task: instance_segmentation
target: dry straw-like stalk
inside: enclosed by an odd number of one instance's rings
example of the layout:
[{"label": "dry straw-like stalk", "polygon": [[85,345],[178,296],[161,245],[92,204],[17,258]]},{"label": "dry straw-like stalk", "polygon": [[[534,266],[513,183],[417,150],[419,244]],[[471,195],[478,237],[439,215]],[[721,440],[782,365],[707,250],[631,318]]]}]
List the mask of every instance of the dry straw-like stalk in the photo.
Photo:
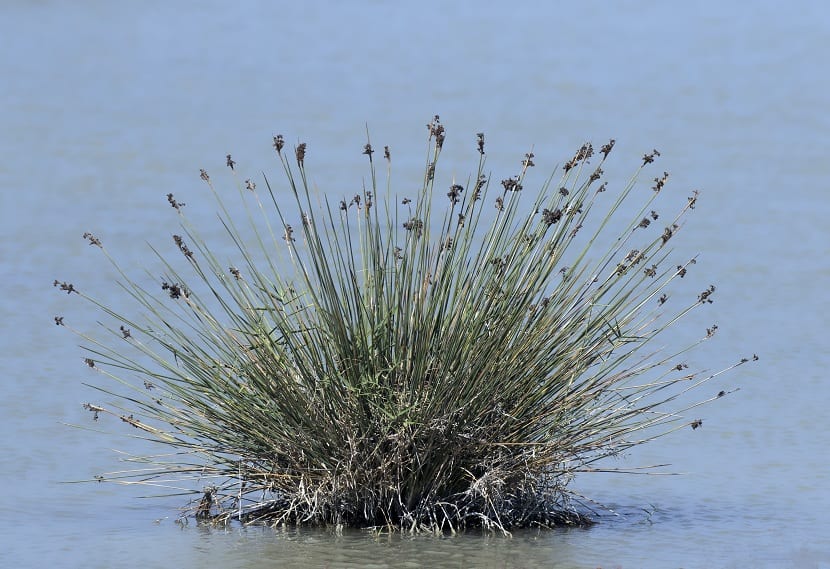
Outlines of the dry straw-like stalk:
[{"label": "dry straw-like stalk", "polygon": [[[567,484],[576,472],[601,469],[596,462],[684,426],[701,426],[680,414],[725,393],[689,404],[684,394],[718,375],[689,372],[683,354],[714,333],[714,327],[695,344],[667,354],[654,347],[654,339],[695,308],[713,301],[711,285],[669,312],[668,289],[695,261],[672,262],[669,246],[697,201],[696,191],[667,223],[656,210],[669,174],[657,175],[653,189],[642,192],[636,178],[660,153],[646,153],[634,177],[617,192],[602,181],[613,140],[597,152],[587,143],[534,193],[524,187],[536,156],[526,153],[517,174],[494,184],[485,168],[485,135],[477,134],[478,168],[470,183],[439,186],[438,162],[447,132],[437,116],[429,124],[429,154],[419,195],[401,198],[379,181],[371,143],[364,144],[372,181],[361,193],[333,202],[311,190],[306,168],[311,156],[305,143],[287,153],[282,135],[273,138],[289,193],[264,180],[264,195],[250,179],[238,184],[246,215],[231,215],[204,169],[200,174],[218,201],[222,223],[234,247],[235,262],[224,262],[189,222],[184,204],[167,195],[182,224],[172,241],[181,260],[158,254],[168,273],[152,285],[126,274],[96,236],[84,234],[90,244],[100,248],[119,273],[128,302],[118,308],[105,306],[68,283],[55,281],[55,287],[89,300],[110,324],[105,338],[84,334],[88,366],[118,382],[96,386],[118,406],[85,405],[95,418],[113,414],[148,439],[168,446],[169,454],[132,458],[140,467],[95,478],[195,492],[191,513],[202,520],[368,526],[407,530],[452,531],[471,526],[500,529],[588,521],[569,500]],[[229,154],[225,163],[237,177],[239,168]],[[384,147],[384,166],[391,172],[391,153]],[[633,215],[622,204],[639,203]],[[623,225],[610,223],[625,213]]]}]

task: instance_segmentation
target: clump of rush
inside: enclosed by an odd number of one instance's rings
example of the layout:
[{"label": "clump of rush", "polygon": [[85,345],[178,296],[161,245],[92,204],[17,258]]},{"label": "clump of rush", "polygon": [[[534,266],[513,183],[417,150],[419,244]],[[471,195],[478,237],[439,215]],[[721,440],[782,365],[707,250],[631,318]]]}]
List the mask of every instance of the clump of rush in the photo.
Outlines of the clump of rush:
[{"label": "clump of rush", "polygon": [[[415,195],[395,193],[389,146],[378,164],[370,141],[363,146],[372,182],[354,196],[337,196],[313,189],[308,177],[313,156],[304,142],[287,153],[283,135],[272,140],[284,174],[282,182],[244,180],[230,154],[226,159],[246,213],[233,215],[205,169],[199,175],[215,198],[233,256],[230,260],[200,235],[185,206],[169,193],[166,198],[179,220],[169,254],[157,252],[167,271],[161,278],[129,276],[96,235],[83,234],[118,271],[126,300],[116,306],[105,306],[71,283],[55,280],[55,288],[88,301],[103,323],[103,334],[83,332],[86,366],[103,375],[97,389],[118,404],[86,403],[94,421],[113,415],[167,452],[133,459],[137,469],[97,475],[95,480],[149,484],[194,493],[187,514],[216,523],[316,524],[443,532],[478,527],[508,532],[511,528],[591,523],[568,490],[575,472],[610,469],[597,462],[675,430],[703,425],[700,418],[683,414],[728,392],[687,398],[722,372],[758,357],[742,358],[715,374],[689,371],[686,353],[714,335],[715,325],[691,344],[665,354],[654,342],[682,324],[685,315],[712,302],[715,287],[706,282],[687,298],[672,295],[673,286],[690,271],[696,259],[674,259],[670,247],[699,198],[697,191],[681,199],[674,214],[661,211],[669,174],[657,174],[650,189],[637,181],[660,155],[656,150],[644,155],[631,180],[615,190],[605,178],[615,140],[599,148],[586,143],[535,190],[526,187],[537,156],[526,152],[515,172],[494,184],[486,168],[485,134],[478,133],[470,146],[475,160],[467,184],[442,179],[440,158],[447,133],[437,115],[428,125],[428,158]],[[68,317],[56,316],[55,324],[70,326]]]}]

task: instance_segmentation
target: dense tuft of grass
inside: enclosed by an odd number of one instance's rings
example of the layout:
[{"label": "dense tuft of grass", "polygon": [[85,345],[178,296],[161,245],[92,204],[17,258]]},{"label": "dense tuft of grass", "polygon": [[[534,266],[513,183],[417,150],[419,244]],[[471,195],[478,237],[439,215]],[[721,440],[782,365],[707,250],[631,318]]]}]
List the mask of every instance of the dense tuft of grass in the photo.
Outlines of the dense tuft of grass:
[{"label": "dense tuft of grass", "polygon": [[669,174],[658,175],[650,189],[636,180],[660,154],[646,153],[634,176],[621,189],[610,189],[603,175],[614,140],[596,151],[587,143],[536,191],[523,187],[536,156],[526,153],[517,175],[495,182],[485,168],[485,135],[477,134],[478,166],[467,183],[436,184],[445,131],[437,116],[429,125],[429,152],[419,193],[407,198],[392,191],[390,149],[380,159],[369,142],[363,148],[372,176],[364,191],[342,200],[313,191],[307,174],[307,145],[286,149],[282,135],[273,141],[286,178],[282,184],[241,180],[230,154],[225,162],[237,180],[245,215],[232,214],[205,171],[200,174],[219,204],[220,218],[234,251],[228,260],[201,236],[171,193],[166,197],[180,217],[181,228],[173,237],[177,259],[154,250],[167,269],[163,278],[129,276],[92,233],[83,237],[102,250],[119,274],[128,302],[109,308],[69,283],[55,281],[55,287],[87,299],[108,323],[103,339],[84,333],[87,365],[117,381],[98,386],[117,406],[85,404],[94,417],[113,414],[170,453],[134,458],[136,469],[98,478],[197,492],[190,512],[201,519],[371,526],[409,530],[452,531],[471,526],[501,529],[587,522],[569,500],[568,484],[575,472],[601,469],[596,462],[685,426],[700,426],[680,414],[725,393],[689,404],[685,395],[716,375],[690,372],[682,358],[715,330],[681,350],[665,354],[653,342],[695,308],[711,302],[715,287],[708,286],[673,308],[666,291],[696,260],[671,260],[670,244],[695,206],[697,191],[687,199],[674,217],[656,212]]}]

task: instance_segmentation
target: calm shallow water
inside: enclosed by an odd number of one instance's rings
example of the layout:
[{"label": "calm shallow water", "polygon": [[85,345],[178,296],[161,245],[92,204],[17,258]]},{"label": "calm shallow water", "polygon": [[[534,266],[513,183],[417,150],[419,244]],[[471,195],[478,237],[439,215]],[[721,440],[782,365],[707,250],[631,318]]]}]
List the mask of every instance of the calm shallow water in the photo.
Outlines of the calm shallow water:
[{"label": "calm shallow water", "polygon": [[[0,10],[0,66],[2,239],[0,243],[2,359],[0,541],[6,566],[163,567],[363,567],[830,567],[827,425],[829,351],[825,319],[830,310],[829,160],[830,114],[822,55],[830,52],[830,16],[822,3],[800,3],[798,11],[761,1],[748,10],[712,2],[691,7],[635,1],[544,9],[486,8],[476,3],[424,4],[403,11],[380,3],[339,6],[296,4],[267,8],[244,2],[232,11],[217,3],[142,3],[129,7],[107,3],[7,2]],[[51,323],[63,313],[91,326],[51,285],[54,278],[81,283],[118,303],[117,290],[79,235],[92,229],[136,269],[150,258],[144,241],[164,242],[174,225],[164,197],[171,190],[210,226],[213,211],[202,196],[198,168],[221,173],[229,151],[248,175],[277,170],[269,144],[274,133],[309,142],[309,162],[319,187],[338,196],[358,189],[365,173],[360,154],[368,121],[375,146],[390,144],[401,185],[422,165],[426,121],[439,112],[449,132],[443,175],[466,177],[474,166],[474,135],[484,130],[493,175],[509,176],[532,144],[541,179],[588,137],[598,143],[617,137],[615,175],[624,176],[653,146],[661,150],[680,200],[694,187],[704,192],[678,248],[701,254],[699,268],[719,286],[715,304],[688,325],[700,329],[717,321],[720,337],[690,362],[712,370],[757,351],[762,361],[741,368],[711,387],[742,390],[700,412],[705,428],[680,432],[620,460],[623,467],[668,462],[681,477],[586,475],[575,479],[574,488],[620,512],[588,530],[517,533],[512,539],[474,534],[451,538],[374,537],[363,532],[275,531],[259,528],[216,530],[174,524],[179,499],[138,500],[138,489],[61,483],[119,468],[111,449],[141,450],[141,443],[114,434],[97,435],[65,424],[95,427],[79,404],[97,397],[81,383],[91,380],[72,338]]]}]

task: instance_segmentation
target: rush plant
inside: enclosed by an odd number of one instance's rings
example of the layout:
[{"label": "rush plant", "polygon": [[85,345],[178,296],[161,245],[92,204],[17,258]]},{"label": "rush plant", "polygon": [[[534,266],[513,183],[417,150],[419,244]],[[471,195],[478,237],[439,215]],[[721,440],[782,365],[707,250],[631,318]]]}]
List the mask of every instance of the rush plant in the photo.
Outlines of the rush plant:
[{"label": "rush plant", "polygon": [[[204,169],[200,175],[216,199],[230,248],[207,243],[172,193],[166,197],[181,221],[173,242],[176,258],[154,250],[166,274],[131,277],[92,233],[83,237],[102,250],[119,275],[126,302],[107,307],[70,283],[55,281],[56,287],[84,298],[100,313],[106,334],[82,333],[88,366],[111,378],[95,387],[115,405],[86,403],[95,419],[111,414],[170,452],[131,459],[136,469],[97,478],[194,492],[189,514],[215,521],[350,525],[420,531],[452,531],[471,526],[500,529],[589,522],[569,500],[568,483],[576,472],[609,468],[597,462],[677,429],[700,424],[682,414],[725,393],[690,401],[686,395],[722,372],[703,374],[686,369],[685,353],[713,334],[714,327],[691,345],[665,354],[654,342],[692,310],[711,302],[715,287],[707,285],[684,301],[668,302],[668,291],[696,259],[672,260],[670,245],[698,200],[697,191],[679,204],[677,216],[657,213],[668,174],[657,175],[651,188],[636,181],[660,154],[649,152],[627,185],[613,190],[603,178],[614,140],[596,150],[587,143],[536,191],[523,187],[535,157],[526,153],[516,175],[494,183],[485,167],[485,135],[477,134],[478,164],[467,183],[439,183],[439,161],[446,134],[437,116],[429,125],[428,157],[418,195],[402,196],[391,190],[391,155],[386,147],[380,168],[388,171],[384,184],[374,147],[364,144],[371,180],[362,192],[348,197],[319,194],[309,180],[305,143],[288,150],[281,135],[273,143],[286,177],[280,184],[237,179],[244,215],[233,214]],[[236,178],[235,161],[226,159]]]}]

